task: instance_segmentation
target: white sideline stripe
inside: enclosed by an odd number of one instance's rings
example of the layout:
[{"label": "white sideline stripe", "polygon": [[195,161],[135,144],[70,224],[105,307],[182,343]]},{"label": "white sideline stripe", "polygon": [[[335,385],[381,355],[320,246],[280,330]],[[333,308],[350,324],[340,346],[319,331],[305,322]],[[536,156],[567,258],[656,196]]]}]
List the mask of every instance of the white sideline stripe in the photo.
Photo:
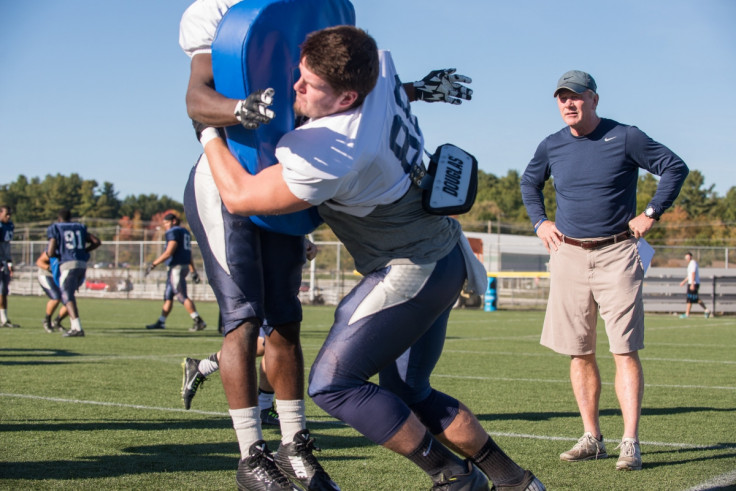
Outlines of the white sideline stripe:
[{"label": "white sideline stripe", "polygon": [[[522,378],[500,377],[468,376],[439,374],[433,373],[431,377],[444,378],[450,378],[468,380],[497,381],[512,382],[554,383],[561,383],[570,384],[569,379],[544,379]],[[645,387],[671,388],[680,389],[702,389],[725,390],[736,390],[736,387],[728,386],[713,386],[691,385],[652,384],[646,383]],[[602,382],[602,385],[614,385],[614,382]]]},{"label": "white sideline stripe", "polygon": [[715,489],[719,489],[724,488],[728,486],[736,484],[736,470],[717,476],[705,482],[699,484],[686,490],[687,491],[705,491]]},{"label": "white sideline stripe", "polygon": [[228,417],[230,413],[224,412],[216,412],[196,410],[188,410],[180,408],[171,408],[150,406],[127,404],[108,402],[59,398],[55,397],[40,396],[24,394],[18,394],[0,393],[0,397],[9,397],[29,399],[66,403],[94,405],[112,407],[138,409],[160,411],[190,413]]},{"label": "white sideline stripe", "polygon": [[[206,357],[213,353],[209,352],[203,355],[189,353],[185,354],[149,355],[109,355],[90,357],[81,356],[76,360],[86,362],[112,360],[158,360],[171,358],[182,359],[186,357],[192,358],[201,357]],[[557,357],[558,355],[554,353],[525,353],[458,350],[445,349],[442,353],[469,354],[507,356],[548,357]],[[641,361],[653,361],[694,363],[717,364],[736,365],[736,361],[726,360],[710,360],[655,358],[641,357]],[[43,354],[54,355],[54,350],[40,350],[36,352],[38,355]],[[303,345],[302,349],[318,349],[320,346]]]},{"label": "white sideline stripe", "polygon": [[[195,410],[187,410],[179,408],[171,408],[95,401],[70,399],[23,394],[18,394],[0,393],[0,397],[9,397],[67,403],[78,404],[85,404],[103,406],[146,410],[189,413],[218,416],[229,418],[229,413]],[[577,438],[567,437],[525,434],[501,432],[488,432],[493,436],[499,436],[515,438],[521,438],[552,441],[577,441]],[[698,449],[712,449],[719,446],[718,444],[709,445],[669,442],[650,442],[642,441],[641,444],[646,445],[666,447]],[[334,420],[334,424],[345,424],[337,420]],[[307,421],[311,423],[317,423],[325,421]]]}]

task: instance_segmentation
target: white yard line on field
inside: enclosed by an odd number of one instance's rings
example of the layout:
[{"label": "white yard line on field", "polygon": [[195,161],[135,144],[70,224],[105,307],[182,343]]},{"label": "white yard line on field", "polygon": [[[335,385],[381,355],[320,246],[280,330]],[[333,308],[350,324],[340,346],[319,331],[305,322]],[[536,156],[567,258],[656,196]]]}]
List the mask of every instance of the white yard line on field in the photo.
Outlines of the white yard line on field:
[{"label": "white yard line on field", "polygon": [[699,484],[686,490],[687,491],[697,491],[720,490],[731,489],[730,486],[736,485],[736,470],[717,476],[705,482]]},{"label": "white yard line on field", "polygon": [[[140,410],[173,412],[215,416],[229,418],[228,412],[219,412],[195,410],[187,410],[180,408],[171,408],[98,401],[82,400],[40,396],[27,394],[20,394],[0,393],[0,397],[17,398],[72,404],[81,404]],[[662,447],[667,447],[689,449],[716,450],[730,447],[719,444],[713,444],[709,445],[674,442],[652,442],[642,441],[641,444]],[[569,437],[513,433],[499,432],[488,432],[493,436],[497,436],[552,441],[577,441],[577,438]],[[308,423],[323,423],[327,422],[337,425],[345,425],[341,422],[336,420],[309,420]]]}]

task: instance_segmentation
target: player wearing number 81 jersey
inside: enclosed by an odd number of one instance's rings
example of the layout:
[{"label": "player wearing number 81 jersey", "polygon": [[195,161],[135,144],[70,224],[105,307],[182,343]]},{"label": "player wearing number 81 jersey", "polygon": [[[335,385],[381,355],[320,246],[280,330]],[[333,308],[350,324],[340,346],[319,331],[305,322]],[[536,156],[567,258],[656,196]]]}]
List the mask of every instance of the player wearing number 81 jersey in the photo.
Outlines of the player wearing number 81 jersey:
[{"label": "player wearing number 81 jersey", "polygon": [[[435,490],[488,490],[488,475],[496,486],[521,491],[544,491],[544,485],[504,454],[465,405],[453,397],[432,388],[429,378],[442,352],[449,314],[466,279],[476,292],[485,290],[486,270],[474,256],[457,220],[428,213],[422,206],[422,190],[411,183],[408,171],[421,157],[424,139],[409,108],[410,93],[404,93],[388,52],[378,52],[375,42],[366,32],[351,26],[338,26],[311,33],[301,46],[300,79],[295,84],[295,113],[310,118],[305,124],[281,137],[275,152],[279,163],[273,171],[250,175],[239,166],[216,131],[205,128],[201,137],[223,204],[232,212],[247,215],[257,213],[272,214],[318,206],[320,215],[349,250],[363,278],[337,306],[334,323],[309,373],[309,394],[320,408],[356,429],[370,440],[406,457],[430,476]],[[463,461],[452,449],[470,459]],[[378,373],[378,384],[370,381]]]},{"label": "player wearing number 81 jersey", "polygon": [[75,293],[85,281],[87,262],[90,256],[89,252],[100,246],[101,242],[96,236],[88,232],[87,227],[83,224],[71,221],[71,213],[67,210],[60,210],[57,222],[48,227],[47,232],[48,243],[47,252],[49,258],[54,257],[59,258],[59,268],[60,272],[59,285],[62,303],[66,306],[71,320],[71,329],[65,333],[63,337],[83,337],[84,333],[78,314],[75,297]]}]

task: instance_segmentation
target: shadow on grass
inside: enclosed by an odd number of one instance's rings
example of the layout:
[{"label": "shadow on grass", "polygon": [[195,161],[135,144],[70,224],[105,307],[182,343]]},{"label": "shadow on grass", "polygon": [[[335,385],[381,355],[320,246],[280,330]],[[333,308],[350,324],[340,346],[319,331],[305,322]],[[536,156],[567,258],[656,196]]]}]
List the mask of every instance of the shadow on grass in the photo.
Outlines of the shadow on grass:
[{"label": "shadow on grass", "polygon": [[[579,412],[518,412],[520,413],[486,414],[478,413],[476,415],[480,421],[511,421],[515,420],[530,421],[546,421],[559,418],[580,418]],[[642,416],[653,416],[672,415],[690,413],[709,413],[736,412],[736,407],[732,408],[698,407],[691,406],[689,407],[682,407],[642,408],[641,412]],[[600,416],[621,416],[621,412],[619,409],[612,408],[599,410]]]},{"label": "shadow on grass", "polygon": [[[211,443],[158,444],[154,445],[132,446],[120,449],[121,455],[77,456],[72,460],[65,459],[16,462],[0,462],[0,475],[4,479],[15,479],[32,481],[47,480],[69,480],[99,478],[112,478],[130,475],[184,472],[232,471],[234,480],[238,462],[238,444],[234,441]],[[101,425],[85,423],[78,425],[76,429],[95,431],[102,426],[107,429],[130,429],[160,431],[175,429],[187,425],[187,429],[191,428],[193,423],[202,423],[203,428],[213,426],[211,421],[193,422],[170,421],[147,424],[136,422],[126,422]],[[373,445],[367,440],[359,436],[328,436],[319,437],[323,448],[356,448]],[[366,455],[356,452],[348,457],[318,455],[319,460],[327,467],[349,460],[366,459]],[[64,425],[55,425],[54,430],[65,430]],[[224,421],[221,427],[230,427],[230,421]],[[0,431],[7,431],[7,425],[3,425]],[[276,443],[272,443],[270,447],[275,447]]]},{"label": "shadow on grass", "polygon": [[[51,360],[54,358],[70,358],[82,356],[80,353],[63,349],[47,348],[0,348],[0,366],[16,366],[39,365],[44,365],[65,363],[68,360]],[[2,360],[2,358],[16,358],[16,360]],[[17,360],[17,358],[29,358],[29,360]]]},{"label": "shadow on grass", "polygon": [[[736,458],[736,452],[722,453],[712,454],[715,452],[726,449],[736,449],[736,443],[721,443],[694,449],[679,449],[650,451],[645,448],[642,452],[644,456],[658,454],[666,454],[671,457],[669,460],[660,462],[647,462],[645,457],[644,467],[648,469],[665,468],[669,466],[700,462],[712,462],[716,460],[728,459],[732,459]],[[703,456],[703,452],[709,453]],[[727,488],[731,490],[736,488]]]}]

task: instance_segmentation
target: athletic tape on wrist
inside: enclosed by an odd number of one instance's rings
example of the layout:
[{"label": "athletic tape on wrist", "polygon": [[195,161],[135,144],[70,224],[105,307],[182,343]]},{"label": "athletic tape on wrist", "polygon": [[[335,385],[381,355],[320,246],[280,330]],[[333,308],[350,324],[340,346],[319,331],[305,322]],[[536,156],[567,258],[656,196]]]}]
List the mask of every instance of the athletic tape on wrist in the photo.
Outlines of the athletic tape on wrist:
[{"label": "athletic tape on wrist", "polygon": [[208,142],[220,136],[218,132],[215,128],[211,127],[207,127],[201,132],[200,141],[203,147],[204,148]]}]

